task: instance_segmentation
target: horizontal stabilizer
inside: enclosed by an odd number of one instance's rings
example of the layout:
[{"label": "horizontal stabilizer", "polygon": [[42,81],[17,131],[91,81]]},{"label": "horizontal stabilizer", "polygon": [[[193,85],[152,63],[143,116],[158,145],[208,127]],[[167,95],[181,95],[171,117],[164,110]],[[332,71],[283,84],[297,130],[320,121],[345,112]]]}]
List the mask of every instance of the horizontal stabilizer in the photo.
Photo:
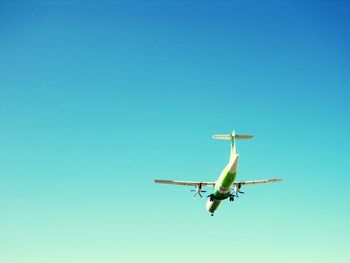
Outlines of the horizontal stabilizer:
[{"label": "horizontal stabilizer", "polygon": [[216,134],[218,135],[213,135],[213,139],[224,140],[234,140],[232,139],[240,140],[249,139],[253,138],[253,135],[239,135],[223,134]]},{"label": "horizontal stabilizer", "polygon": [[213,139],[224,140],[232,140],[233,136],[231,135],[213,135]]},{"label": "horizontal stabilizer", "polygon": [[239,140],[248,139],[252,139],[253,137],[253,135],[237,135],[236,134],[235,139]]}]

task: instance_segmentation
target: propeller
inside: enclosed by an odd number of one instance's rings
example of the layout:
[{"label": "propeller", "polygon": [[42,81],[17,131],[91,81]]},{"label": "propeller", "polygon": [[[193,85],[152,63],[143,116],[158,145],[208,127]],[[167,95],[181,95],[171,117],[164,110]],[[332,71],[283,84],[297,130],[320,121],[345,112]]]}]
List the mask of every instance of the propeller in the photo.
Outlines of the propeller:
[{"label": "propeller", "polygon": [[204,190],[202,190],[202,183],[201,183],[197,186],[194,187],[196,188],[189,191],[194,192],[195,192],[194,197],[198,196],[196,195],[198,194],[202,199],[202,197],[201,193],[203,192],[207,192]]},{"label": "propeller", "polygon": [[235,190],[234,188],[235,192],[235,197],[239,198],[239,197],[238,193],[243,194],[245,193],[242,191],[240,191],[241,185],[242,187],[241,183],[237,183],[239,184],[235,185]]}]

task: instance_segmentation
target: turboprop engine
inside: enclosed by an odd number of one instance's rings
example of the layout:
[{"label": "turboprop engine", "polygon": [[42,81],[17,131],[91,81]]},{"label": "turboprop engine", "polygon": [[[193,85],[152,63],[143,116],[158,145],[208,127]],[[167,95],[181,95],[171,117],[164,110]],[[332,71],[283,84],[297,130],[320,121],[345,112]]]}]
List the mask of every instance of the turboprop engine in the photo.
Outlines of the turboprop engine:
[{"label": "turboprop engine", "polygon": [[239,184],[235,184],[234,187],[234,192],[236,197],[240,197],[238,195],[238,193],[244,194],[244,192],[240,191],[241,185],[242,187],[241,183],[237,183]]},{"label": "turboprop engine", "polygon": [[201,193],[203,192],[207,192],[204,190],[202,190],[202,183],[201,183],[197,186],[194,187],[196,188],[189,191],[194,192],[195,192],[194,196],[195,198],[198,194],[202,199],[202,197]]}]

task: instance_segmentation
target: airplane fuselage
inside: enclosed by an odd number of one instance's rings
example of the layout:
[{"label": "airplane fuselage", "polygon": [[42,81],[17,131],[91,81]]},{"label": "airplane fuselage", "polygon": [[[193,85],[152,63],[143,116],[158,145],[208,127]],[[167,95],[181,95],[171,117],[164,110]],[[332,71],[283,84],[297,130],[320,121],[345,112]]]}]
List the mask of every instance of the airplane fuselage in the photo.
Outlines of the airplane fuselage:
[{"label": "airplane fuselage", "polygon": [[279,178],[267,179],[263,180],[241,181],[237,182],[236,178],[238,163],[239,156],[236,151],[236,140],[241,140],[250,139],[254,137],[251,135],[243,135],[241,134],[237,135],[234,130],[231,134],[219,134],[213,135],[213,139],[224,140],[231,142],[231,147],[229,162],[222,171],[217,181],[181,181],[171,180],[155,179],[154,182],[162,184],[183,185],[195,187],[196,188],[190,191],[195,192],[194,197],[198,196],[202,197],[201,193],[206,191],[201,189],[204,186],[213,186],[214,188],[213,192],[209,196],[206,205],[207,210],[211,213],[212,217],[217,209],[218,209],[222,201],[229,198],[229,201],[234,201],[235,197],[238,197],[238,193],[245,193],[240,191],[241,187],[247,185],[262,184],[275,182],[279,182],[283,179]]},{"label": "airplane fuselage", "polygon": [[235,149],[232,149],[229,163],[226,166],[221,173],[215,185],[214,190],[208,199],[207,204],[206,202],[206,207],[209,212],[213,214],[220,205],[222,200],[223,200],[229,197],[231,193],[231,188],[234,183],[236,177],[238,162],[238,156],[235,152]]}]

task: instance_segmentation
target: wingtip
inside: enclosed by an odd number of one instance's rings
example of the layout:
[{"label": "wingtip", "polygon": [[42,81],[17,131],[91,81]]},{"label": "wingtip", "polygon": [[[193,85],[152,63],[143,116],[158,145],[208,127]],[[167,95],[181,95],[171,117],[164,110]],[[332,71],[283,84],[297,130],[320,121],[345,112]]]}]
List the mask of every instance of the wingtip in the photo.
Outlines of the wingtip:
[{"label": "wingtip", "polygon": [[275,182],[279,182],[283,180],[283,178],[277,178],[276,177]]}]

